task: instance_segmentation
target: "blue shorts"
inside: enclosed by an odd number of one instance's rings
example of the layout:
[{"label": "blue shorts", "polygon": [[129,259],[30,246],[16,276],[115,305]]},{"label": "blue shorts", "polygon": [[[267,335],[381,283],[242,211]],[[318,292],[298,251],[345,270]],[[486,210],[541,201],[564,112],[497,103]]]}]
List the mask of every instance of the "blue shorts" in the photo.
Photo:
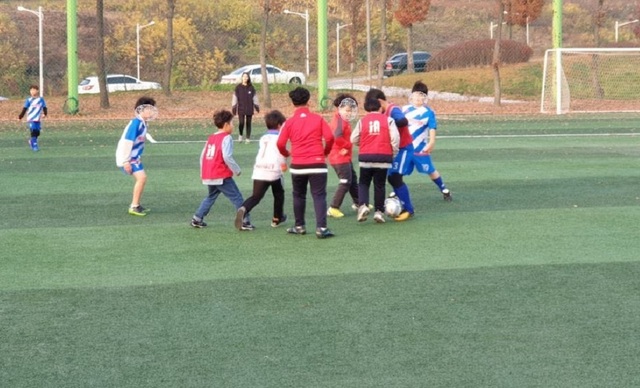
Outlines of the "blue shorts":
[{"label": "blue shorts", "polygon": [[39,121],[30,121],[32,122],[28,122],[29,128],[32,131],[38,131],[38,133],[41,129],[41,122]]},{"label": "blue shorts", "polygon": [[[142,162],[138,161],[133,161],[132,163],[131,161],[132,173],[132,174],[144,170],[144,166],[143,166]],[[129,175],[124,168],[125,167],[120,167],[121,170],[124,174]]]},{"label": "blue shorts", "polygon": [[415,153],[412,146],[400,150],[394,159],[392,166],[388,171],[389,175],[393,173],[398,173],[404,176],[410,175],[415,168],[419,173],[430,174],[436,171],[435,167],[432,162],[430,154]]}]

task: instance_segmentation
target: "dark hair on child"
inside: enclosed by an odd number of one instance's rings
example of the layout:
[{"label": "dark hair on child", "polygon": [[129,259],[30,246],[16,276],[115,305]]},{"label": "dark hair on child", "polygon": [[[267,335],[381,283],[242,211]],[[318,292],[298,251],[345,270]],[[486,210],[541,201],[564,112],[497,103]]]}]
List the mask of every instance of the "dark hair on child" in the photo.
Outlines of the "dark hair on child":
[{"label": "dark hair on child", "polygon": [[137,101],[135,107],[136,108],[142,105],[150,105],[154,106],[156,105],[156,101],[152,98],[147,96],[141,96]]},{"label": "dark hair on child", "polygon": [[428,88],[426,84],[420,80],[419,80],[414,83],[414,84],[411,91],[414,92],[421,92],[425,94],[426,95],[428,95]]},{"label": "dark hair on child", "polygon": [[289,96],[294,106],[299,107],[297,106],[302,106],[307,104],[310,98],[310,94],[308,90],[302,87],[296,87],[296,88],[289,92]]},{"label": "dark hair on child", "polygon": [[231,111],[224,109],[216,111],[213,115],[213,119],[214,123],[217,128],[222,129],[226,123],[230,123],[233,119],[233,115]]},{"label": "dark hair on child", "polygon": [[272,110],[265,115],[265,123],[267,127],[267,129],[276,129],[285,122],[286,118],[283,113],[282,113],[278,110]]},{"label": "dark hair on child", "polygon": [[370,112],[379,111],[381,107],[380,101],[378,99],[370,98],[365,100],[364,107],[365,111]]},{"label": "dark hair on child", "polygon": [[386,101],[386,97],[383,91],[379,89],[373,88],[366,93],[365,97],[365,101],[368,99],[381,99]]},{"label": "dark hair on child", "polygon": [[39,90],[39,86],[35,84],[31,84],[33,85],[30,85],[29,89],[32,89]]},{"label": "dark hair on child", "polygon": [[357,102],[354,96],[350,94],[346,93],[342,93],[337,95],[333,102],[334,107],[339,107],[343,100],[349,98]]}]

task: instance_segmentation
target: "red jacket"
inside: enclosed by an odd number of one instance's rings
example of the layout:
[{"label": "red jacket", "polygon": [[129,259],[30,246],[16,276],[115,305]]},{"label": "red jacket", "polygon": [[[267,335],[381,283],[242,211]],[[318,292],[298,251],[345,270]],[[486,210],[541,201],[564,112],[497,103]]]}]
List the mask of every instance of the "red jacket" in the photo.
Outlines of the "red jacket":
[{"label": "red jacket", "polygon": [[355,132],[358,137],[359,150],[358,159],[361,162],[378,163],[392,163],[394,154],[393,139],[392,131],[396,133],[395,141],[398,141],[397,129],[391,130],[389,123],[389,119],[385,114],[377,112],[369,112],[361,119]]},{"label": "red jacket", "polygon": [[[344,164],[352,162],[352,153],[353,145],[350,140],[352,129],[349,121],[343,119],[337,111],[333,117],[330,126],[333,131],[334,138],[335,140],[329,156],[329,162],[331,165]],[[341,154],[341,150],[346,150],[345,155]]]},{"label": "red jacket", "polygon": [[[400,137],[400,141],[399,148],[404,148],[411,144],[413,140],[411,134],[407,125],[403,126],[397,126]],[[385,111],[385,112],[388,117],[392,117],[392,113],[393,109],[398,109],[398,112],[402,112],[402,108],[390,102]],[[403,115],[404,118],[404,114]]]},{"label": "red jacket", "polygon": [[[278,138],[277,145],[280,152],[283,156],[287,157],[291,156],[291,166],[293,170],[297,166],[308,167],[308,166],[317,167],[326,166],[325,156],[329,154],[334,142],[334,138],[331,129],[326,121],[320,115],[310,112],[309,108],[305,106],[296,109],[292,117],[286,120],[282,127]],[[291,152],[287,148],[287,142],[291,141]]]},{"label": "red jacket", "polygon": [[201,155],[201,180],[225,179],[233,176],[233,172],[224,161],[222,149],[222,143],[225,137],[231,135],[225,132],[218,132],[209,136],[209,137]]}]

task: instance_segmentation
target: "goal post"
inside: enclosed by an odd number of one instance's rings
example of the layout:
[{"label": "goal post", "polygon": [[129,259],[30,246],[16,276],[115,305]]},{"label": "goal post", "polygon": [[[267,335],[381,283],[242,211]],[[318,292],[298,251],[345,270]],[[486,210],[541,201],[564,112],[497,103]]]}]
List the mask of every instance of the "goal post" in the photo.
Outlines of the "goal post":
[{"label": "goal post", "polygon": [[568,48],[550,49],[545,51],[541,99],[541,112],[561,114],[572,112],[640,112],[640,47],[638,48]]}]

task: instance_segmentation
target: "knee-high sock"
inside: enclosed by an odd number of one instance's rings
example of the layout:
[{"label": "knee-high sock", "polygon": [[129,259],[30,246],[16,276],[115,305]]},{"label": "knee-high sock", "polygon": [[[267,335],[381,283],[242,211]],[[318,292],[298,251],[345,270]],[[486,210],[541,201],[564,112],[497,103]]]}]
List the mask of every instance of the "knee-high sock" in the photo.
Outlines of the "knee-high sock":
[{"label": "knee-high sock", "polygon": [[411,200],[409,190],[407,185],[403,183],[401,186],[394,188],[395,192],[395,193],[402,203],[405,210],[412,214],[414,213],[414,209]]}]

